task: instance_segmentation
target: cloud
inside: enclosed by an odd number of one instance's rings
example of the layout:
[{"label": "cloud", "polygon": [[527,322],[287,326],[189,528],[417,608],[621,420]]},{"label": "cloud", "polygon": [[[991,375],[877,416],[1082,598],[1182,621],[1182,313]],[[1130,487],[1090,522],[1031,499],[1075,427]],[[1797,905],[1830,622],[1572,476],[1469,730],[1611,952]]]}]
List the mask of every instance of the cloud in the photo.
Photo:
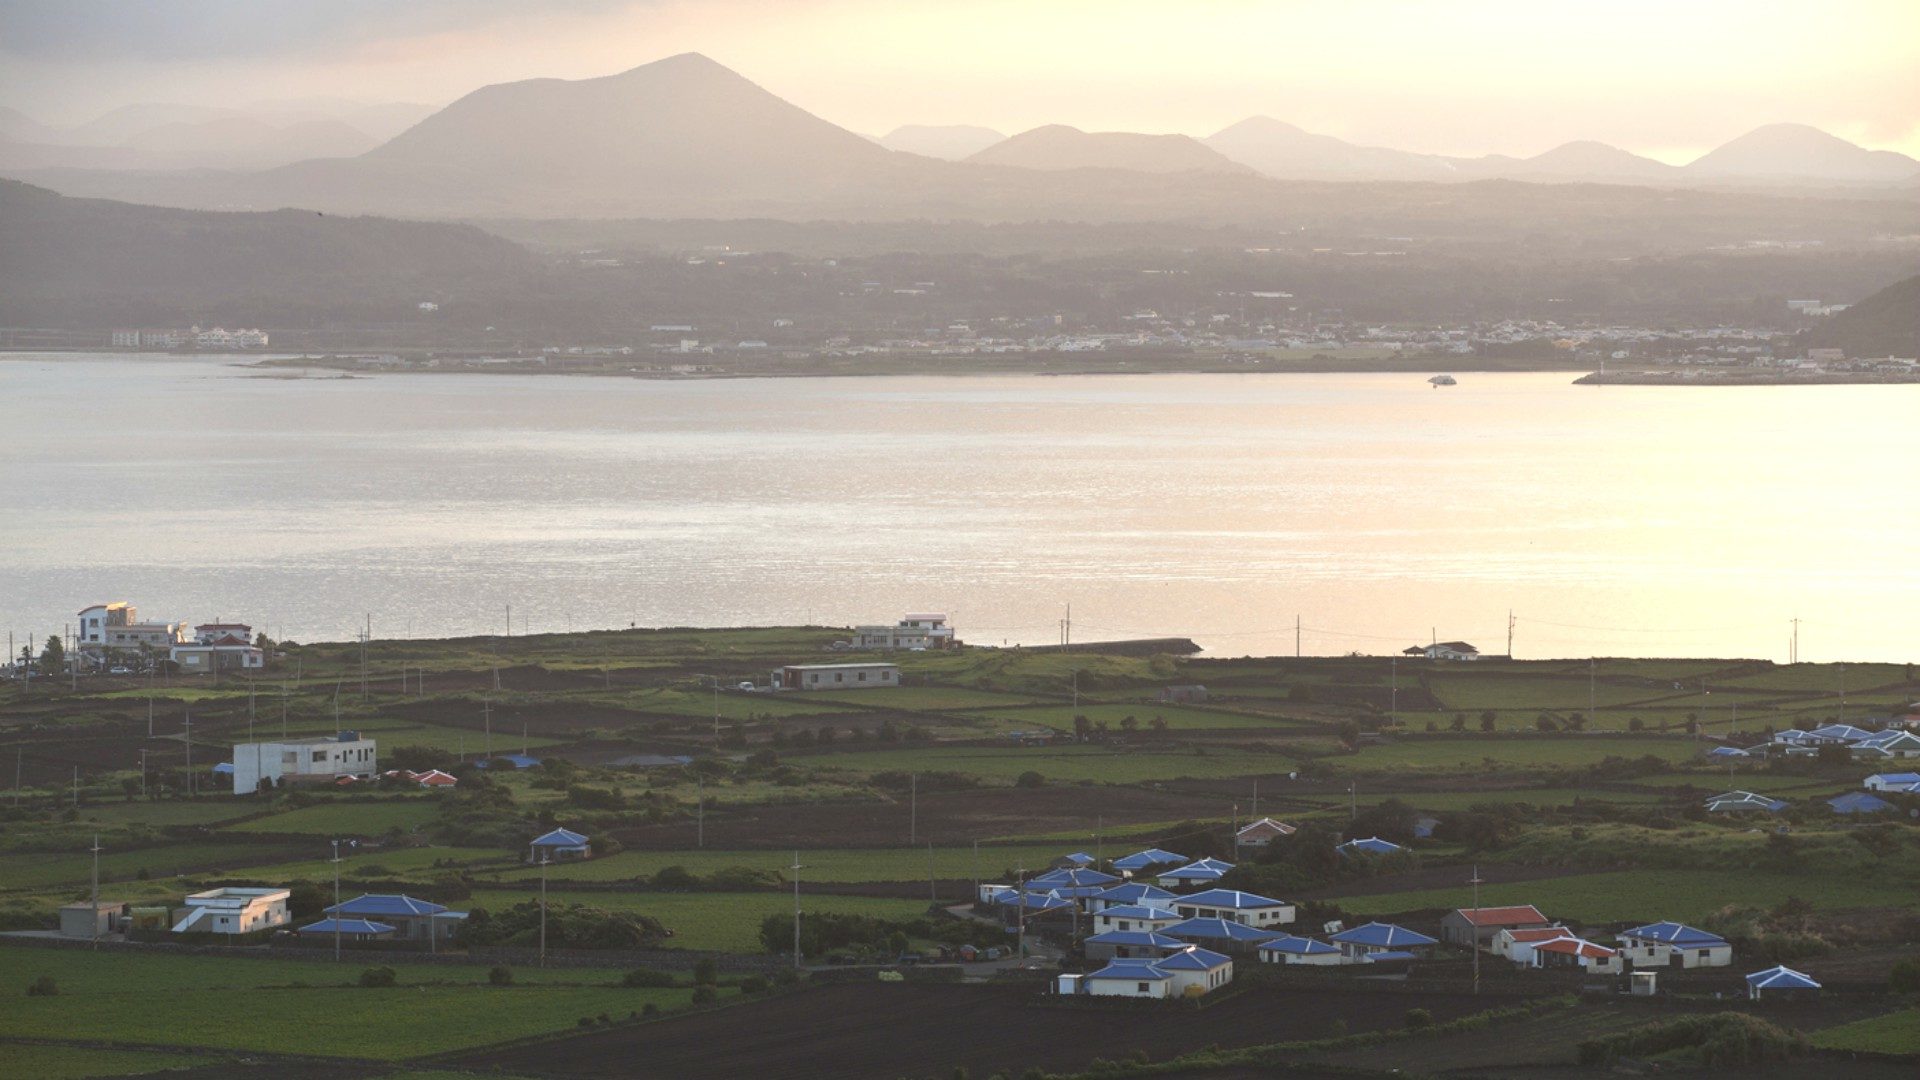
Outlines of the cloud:
[{"label": "cloud", "polygon": [[[0,0],[0,53],[46,61],[73,62],[170,59],[180,61],[202,61],[356,49],[378,43],[473,28],[530,12],[524,0],[169,0]],[[551,9],[570,14],[589,14],[646,6],[646,0],[570,0]]]}]

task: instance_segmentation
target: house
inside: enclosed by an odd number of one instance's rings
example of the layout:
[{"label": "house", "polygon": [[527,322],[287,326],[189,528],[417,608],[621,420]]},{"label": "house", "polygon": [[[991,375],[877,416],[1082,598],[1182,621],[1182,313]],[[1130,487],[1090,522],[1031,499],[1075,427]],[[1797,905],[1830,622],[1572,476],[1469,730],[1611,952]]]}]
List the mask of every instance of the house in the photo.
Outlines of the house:
[{"label": "house", "polygon": [[[692,763],[693,757],[689,755],[634,754],[621,757],[607,763],[613,767],[642,769],[655,768],[667,768],[684,766]],[[528,766],[518,765],[515,767],[524,768]],[[537,759],[532,759],[538,764]]]},{"label": "house", "polygon": [[1184,866],[1160,873],[1157,882],[1164,888],[1193,887],[1212,884],[1234,868],[1234,864],[1212,858],[1203,858]]},{"label": "house", "polygon": [[1538,909],[1531,905],[1455,909],[1441,919],[1441,939],[1449,943],[1484,948],[1498,932],[1504,929],[1522,929],[1546,927],[1551,923]]},{"label": "house", "polygon": [[1186,947],[1186,942],[1148,930],[1120,931],[1114,930],[1095,934],[1086,938],[1083,944],[1087,960],[1128,959],[1132,958],[1157,959],[1168,952]]},{"label": "house", "polygon": [[1481,656],[1480,651],[1469,643],[1458,641],[1452,641],[1443,643],[1435,643],[1424,646],[1414,646],[1403,650],[1403,655],[1420,656],[1430,660],[1459,661],[1477,661]]},{"label": "house", "polygon": [[1234,843],[1236,847],[1266,848],[1273,840],[1292,835],[1297,831],[1296,827],[1267,818],[1262,818],[1236,830]]},{"label": "house", "polygon": [[93,605],[78,612],[79,623],[75,639],[77,651],[93,656],[144,651],[161,654],[186,640],[184,624],[167,622],[142,622],[137,619],[137,608],[125,602],[112,602]]},{"label": "house", "polygon": [[1836,814],[1871,814],[1895,811],[1894,805],[1869,792],[1851,792],[1825,800],[1827,804]]},{"label": "house", "polygon": [[1208,699],[1208,691],[1204,685],[1179,685],[1164,687],[1158,692],[1157,699],[1162,704],[1194,704],[1205,703]]},{"label": "house", "polygon": [[238,744],[233,747],[233,794],[249,794],[258,791],[263,778],[277,785],[334,783],[344,777],[371,778],[377,773],[376,741],[371,738],[361,738],[357,732],[345,731],[335,735],[289,739],[280,741]]},{"label": "house", "polygon": [[396,927],[388,923],[358,918],[325,918],[296,930],[301,935],[333,937],[337,934],[341,940],[358,942],[393,939],[396,933]]},{"label": "house", "polygon": [[1626,961],[1636,967],[1652,967],[1669,966],[1677,959],[1683,968],[1728,966],[1732,961],[1732,946],[1716,935],[1681,924],[1667,921],[1630,929],[1619,934],[1622,955]]},{"label": "house", "polygon": [[1148,960],[1115,960],[1099,970],[1087,975],[1081,981],[1085,993],[1094,996],[1118,996],[1162,999],[1171,996],[1173,979],[1172,975]]},{"label": "house", "polygon": [[1623,959],[1618,951],[1570,935],[1534,944],[1530,950],[1530,966],[1546,969],[1565,968],[1577,968],[1589,974],[1620,974],[1623,970]]},{"label": "house", "polygon": [[1022,892],[1010,890],[998,895],[996,902],[1001,912],[1003,921],[1009,927],[1043,918],[1069,918],[1078,906],[1072,901],[1047,892]]},{"label": "house", "polygon": [[1339,947],[1311,938],[1290,935],[1261,943],[1256,949],[1259,958],[1264,962],[1302,965],[1329,966],[1341,964],[1347,959]]},{"label": "house", "polygon": [[524,754],[503,754],[490,759],[483,758],[475,763],[476,767],[484,769],[494,767],[496,763],[504,763],[516,770],[524,770],[542,765],[541,759]]},{"label": "house", "polygon": [[1920,792],[1920,773],[1905,772],[1903,773],[1880,773],[1869,776],[1863,782],[1863,787],[1869,791],[1911,793]]},{"label": "house", "polygon": [[946,648],[956,644],[955,633],[945,613],[909,613],[892,626],[860,626],[855,628],[851,642],[853,649],[895,649],[922,650],[932,648]]},{"label": "house", "polygon": [[1392,924],[1373,922],[1361,926],[1341,931],[1330,936],[1330,941],[1339,947],[1350,958],[1372,957],[1384,953],[1405,953],[1416,955],[1438,943],[1435,938]]},{"label": "house", "polygon": [[1169,909],[1138,904],[1107,907],[1096,911],[1093,915],[1094,927],[1101,932],[1128,932],[1146,930],[1157,931],[1181,921],[1181,916]]},{"label": "house", "polygon": [[1817,744],[1840,744],[1851,745],[1871,737],[1874,733],[1850,724],[1840,723],[1833,723],[1817,727],[1807,732],[1808,740]]},{"label": "house", "polygon": [[374,920],[390,926],[395,937],[401,940],[443,942],[456,937],[467,913],[451,911],[444,906],[398,894],[364,894],[357,898],[323,909],[326,915],[347,919]]},{"label": "house", "polygon": [[1380,856],[1405,851],[1404,846],[1376,837],[1352,839],[1335,847],[1336,852],[1343,856],[1370,855]]},{"label": "house", "polygon": [[185,911],[176,913],[178,918],[171,928],[174,933],[201,932],[238,934],[287,925],[291,919],[288,907],[290,891],[286,889],[225,887],[192,894],[184,898]]},{"label": "house", "polygon": [[1439,819],[1429,816],[1423,815],[1416,818],[1413,825],[1413,835],[1415,839],[1431,839],[1434,835],[1435,831],[1441,824]]},{"label": "house", "polygon": [[[1112,861],[1112,866],[1117,870],[1132,872],[1143,870],[1159,865],[1183,864],[1189,861],[1185,856],[1158,848],[1150,848]],[[1916,777],[1916,781],[1920,781],[1920,777]]]},{"label": "house", "polygon": [[1088,911],[1096,913],[1113,907],[1151,904],[1163,906],[1160,902],[1172,900],[1175,894],[1152,885],[1134,882],[1129,882],[1108,888],[1089,898],[1087,904]]},{"label": "house", "polygon": [[1748,750],[1730,746],[1717,746],[1707,751],[1706,756],[1717,760],[1727,760],[1746,759],[1752,756]]},{"label": "house", "polygon": [[1294,922],[1296,908],[1292,903],[1241,891],[1217,888],[1174,898],[1167,903],[1185,919],[1223,918],[1251,927],[1260,928]]},{"label": "house", "polygon": [[1821,989],[1820,984],[1804,974],[1781,965],[1767,970],[1753,973],[1745,977],[1749,999],[1755,1001],[1784,999],[1791,1000],[1817,997]]},{"label": "house", "polygon": [[1870,735],[1851,744],[1850,749],[1854,756],[1865,758],[1911,758],[1920,757],[1920,737],[1909,731],[1890,728]]},{"label": "house", "polygon": [[409,781],[427,788],[449,788],[457,785],[458,781],[456,777],[436,768],[424,772],[402,771],[400,775]]},{"label": "house", "polygon": [[1228,956],[1197,946],[1189,945],[1162,957],[1154,965],[1172,975],[1171,993],[1175,996],[1197,997],[1227,984],[1232,978],[1232,960]]},{"label": "house", "polygon": [[1098,861],[1094,855],[1083,852],[1075,852],[1061,857],[1056,863],[1063,866],[1082,867],[1090,867]]},{"label": "house", "polygon": [[90,939],[112,933],[131,909],[130,904],[121,901],[101,900],[96,903],[92,901],[80,901],[62,905],[59,911],[59,934],[63,937]]},{"label": "house", "polygon": [[1259,944],[1285,935],[1279,931],[1258,929],[1230,919],[1211,917],[1207,918],[1190,918],[1161,928],[1159,932],[1191,944],[1199,944],[1233,953],[1251,953]]},{"label": "house", "polygon": [[1710,813],[1751,812],[1779,813],[1789,805],[1786,801],[1775,799],[1747,791],[1736,790],[1719,794],[1705,800],[1705,808]]},{"label": "house", "polygon": [[1086,868],[1075,867],[1053,870],[1037,875],[1027,881],[1028,887],[1048,891],[1063,889],[1090,889],[1086,896],[1096,895],[1121,882],[1120,878],[1103,872]]},{"label": "house", "polygon": [[1560,926],[1528,928],[1508,928],[1497,931],[1490,940],[1490,950],[1493,954],[1520,964],[1530,964],[1531,949],[1535,944],[1568,935],[1569,931]]},{"label": "house", "polygon": [[591,853],[588,836],[563,828],[557,828],[530,841],[528,863],[536,863],[544,861],[559,861],[566,858],[584,859],[590,857]]},{"label": "house", "polygon": [[897,665],[882,663],[849,663],[844,664],[787,665],[772,671],[772,686],[778,690],[810,690],[896,687],[900,685],[900,674]]}]

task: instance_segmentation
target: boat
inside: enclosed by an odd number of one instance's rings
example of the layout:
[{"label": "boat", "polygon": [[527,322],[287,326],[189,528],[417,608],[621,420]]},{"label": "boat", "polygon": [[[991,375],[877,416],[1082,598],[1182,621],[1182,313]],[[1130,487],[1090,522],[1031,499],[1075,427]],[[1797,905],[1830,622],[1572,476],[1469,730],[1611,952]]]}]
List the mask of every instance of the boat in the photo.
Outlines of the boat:
[{"label": "boat", "polygon": [[1428,382],[1436,388],[1443,386],[1450,386],[1457,385],[1457,380],[1452,376],[1448,374],[1440,374],[1429,379]]}]

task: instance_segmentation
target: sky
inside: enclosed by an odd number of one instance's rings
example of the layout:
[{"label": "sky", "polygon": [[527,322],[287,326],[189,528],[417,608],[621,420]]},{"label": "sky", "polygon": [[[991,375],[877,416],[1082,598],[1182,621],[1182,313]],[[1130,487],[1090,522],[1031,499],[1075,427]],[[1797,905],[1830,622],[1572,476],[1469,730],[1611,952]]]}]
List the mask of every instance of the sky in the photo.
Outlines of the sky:
[{"label": "sky", "polygon": [[1766,122],[1806,122],[1865,145],[1920,155],[1920,0],[1232,0],[576,0],[536,3],[531,0],[0,0],[0,102],[47,123],[78,123],[121,104],[158,101],[219,105],[328,97],[444,104],[484,84],[536,77],[578,78],[609,74],[683,51],[700,51],[802,107],[850,129],[878,135],[904,123],[982,124],[1009,134],[1042,124],[1202,135],[1260,113],[1354,141],[1443,154],[1534,154],[1575,138],[1595,139],[1677,163]]}]

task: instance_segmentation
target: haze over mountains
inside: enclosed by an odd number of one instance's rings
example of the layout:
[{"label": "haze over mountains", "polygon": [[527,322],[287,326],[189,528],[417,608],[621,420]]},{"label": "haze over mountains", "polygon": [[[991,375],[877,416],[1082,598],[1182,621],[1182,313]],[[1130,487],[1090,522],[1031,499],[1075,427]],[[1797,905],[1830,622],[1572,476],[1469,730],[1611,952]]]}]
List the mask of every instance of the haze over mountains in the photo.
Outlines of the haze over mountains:
[{"label": "haze over mountains", "polygon": [[202,168],[227,169],[264,169],[312,158],[349,157],[367,152],[435,111],[432,106],[403,103],[368,103],[323,99],[270,103],[243,108],[224,108],[168,103],[139,103],[121,107],[81,124],[63,128],[45,124],[12,109],[0,107],[0,168],[15,170],[69,167],[154,170]]},{"label": "haze over mountains", "polygon": [[0,168],[65,193],[191,207],[250,208],[285,206],[431,217],[585,217],[970,218],[982,220],[1274,220],[1293,194],[1273,182],[1526,180],[1662,186],[1881,185],[1891,198],[1920,192],[1920,161],[1890,152],[1869,151],[1810,128],[1777,124],[1748,134],[1680,168],[1597,143],[1572,142],[1531,158],[1459,158],[1356,145],[1266,117],[1251,118],[1204,139],[1045,126],[960,153],[996,133],[974,128],[906,128],[875,141],[812,115],[704,56],[688,52],[610,76],[580,80],[536,79],[482,87],[372,147],[358,147],[339,128],[303,128],[295,139],[328,144],[326,152],[280,167],[198,173],[161,171],[154,159],[225,131],[266,159],[271,140],[257,127],[228,116],[182,115],[131,136],[102,117],[95,137],[125,136],[117,152],[147,163],[127,166],[115,158],[37,159],[20,148],[45,135],[17,114],[0,118]]}]

